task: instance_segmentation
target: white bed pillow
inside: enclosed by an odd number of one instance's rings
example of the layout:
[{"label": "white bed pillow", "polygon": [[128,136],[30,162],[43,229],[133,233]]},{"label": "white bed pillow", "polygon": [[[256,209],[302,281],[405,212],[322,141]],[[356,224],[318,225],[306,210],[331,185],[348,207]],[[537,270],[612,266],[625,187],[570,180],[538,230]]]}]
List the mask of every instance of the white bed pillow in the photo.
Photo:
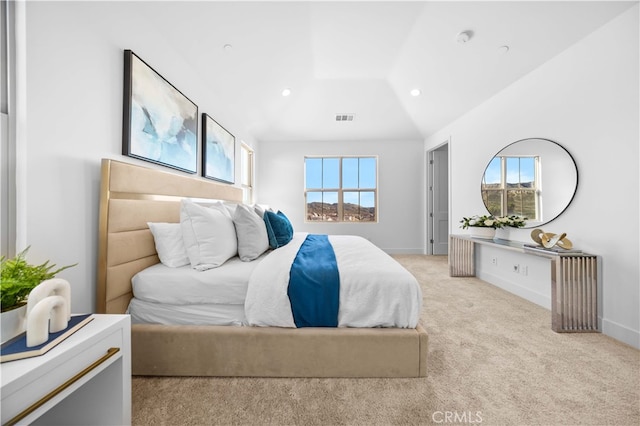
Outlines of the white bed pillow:
[{"label": "white bed pillow", "polygon": [[242,261],[251,261],[257,258],[269,248],[269,242],[266,227],[262,218],[250,207],[242,204],[238,204],[233,215],[233,221],[236,231],[238,246],[238,255]]},{"label": "white bed pillow", "polygon": [[189,200],[182,200],[180,218],[184,244],[190,261],[191,267],[197,270],[206,270],[220,266],[230,258],[237,254],[237,240],[235,227],[231,218],[217,208],[200,206]]},{"label": "white bed pillow", "polygon": [[232,218],[233,218],[234,215],[238,205],[238,203],[227,202],[223,202],[222,204],[223,206]]},{"label": "white bed pillow", "polygon": [[221,212],[231,219],[232,219],[235,208],[235,204],[229,204],[221,201],[217,201],[217,202],[207,205],[206,207],[219,210]]},{"label": "white bed pillow", "polygon": [[182,231],[180,223],[156,223],[148,222],[147,224],[154,238],[155,245],[158,256],[162,264],[172,268],[184,266],[190,263],[183,241]]},{"label": "white bed pillow", "polygon": [[254,203],[253,208],[255,212],[261,219],[264,217],[265,210],[266,209],[261,206],[257,204],[255,204]]}]

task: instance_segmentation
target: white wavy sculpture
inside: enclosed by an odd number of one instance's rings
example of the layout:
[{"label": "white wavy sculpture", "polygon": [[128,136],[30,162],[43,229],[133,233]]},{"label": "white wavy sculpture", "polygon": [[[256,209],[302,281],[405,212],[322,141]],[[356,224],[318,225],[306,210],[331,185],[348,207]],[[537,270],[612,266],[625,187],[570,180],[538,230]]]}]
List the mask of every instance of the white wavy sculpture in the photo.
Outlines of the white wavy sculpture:
[{"label": "white wavy sculpture", "polygon": [[71,316],[70,297],[70,285],[68,281],[58,278],[48,280],[44,281],[32,290],[29,295],[27,303],[26,324],[26,341],[27,347],[31,347],[39,345],[47,341],[49,332],[53,333],[64,330],[67,326]]}]

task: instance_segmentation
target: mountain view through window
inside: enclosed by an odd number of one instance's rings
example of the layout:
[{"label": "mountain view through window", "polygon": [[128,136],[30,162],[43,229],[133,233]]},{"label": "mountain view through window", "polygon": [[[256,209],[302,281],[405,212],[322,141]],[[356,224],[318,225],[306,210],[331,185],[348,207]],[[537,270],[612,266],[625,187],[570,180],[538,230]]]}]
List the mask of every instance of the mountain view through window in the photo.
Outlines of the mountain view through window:
[{"label": "mountain view through window", "polygon": [[306,220],[316,222],[377,222],[377,157],[305,157],[305,180]]}]

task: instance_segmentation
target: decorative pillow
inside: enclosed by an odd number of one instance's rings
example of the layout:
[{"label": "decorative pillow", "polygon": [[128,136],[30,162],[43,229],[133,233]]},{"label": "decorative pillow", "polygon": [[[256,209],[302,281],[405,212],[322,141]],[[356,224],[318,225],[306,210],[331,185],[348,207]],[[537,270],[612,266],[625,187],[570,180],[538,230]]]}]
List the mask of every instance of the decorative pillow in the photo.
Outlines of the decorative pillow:
[{"label": "decorative pillow", "polygon": [[253,209],[248,206],[242,204],[238,204],[233,217],[233,221],[236,231],[238,247],[238,255],[242,261],[253,261],[269,248],[269,241],[264,221]]},{"label": "decorative pillow", "polygon": [[234,225],[232,219],[216,208],[204,207],[187,200],[183,200],[180,215],[183,240],[192,268],[202,271],[220,266],[230,258],[237,254],[237,239]]},{"label": "decorative pillow", "polygon": [[265,223],[270,247],[275,249],[283,246],[289,243],[293,237],[293,228],[287,217],[280,210],[276,213],[269,211],[265,211],[263,219]]},{"label": "decorative pillow", "polygon": [[233,218],[238,205],[240,205],[236,203],[226,202],[222,202],[221,204],[229,214],[231,218],[232,217]]},{"label": "decorative pillow", "polygon": [[232,219],[235,208],[235,205],[230,205],[221,201],[217,201],[210,204],[206,204],[202,206],[218,210],[226,216]]},{"label": "decorative pillow", "polygon": [[180,223],[154,223],[148,222],[147,224],[153,236],[157,253],[162,264],[172,268],[184,266],[190,263],[183,241],[182,232]]},{"label": "decorative pillow", "polygon": [[261,219],[264,217],[265,208],[264,210],[264,208],[257,204],[256,203],[253,207],[256,214],[259,215]]}]

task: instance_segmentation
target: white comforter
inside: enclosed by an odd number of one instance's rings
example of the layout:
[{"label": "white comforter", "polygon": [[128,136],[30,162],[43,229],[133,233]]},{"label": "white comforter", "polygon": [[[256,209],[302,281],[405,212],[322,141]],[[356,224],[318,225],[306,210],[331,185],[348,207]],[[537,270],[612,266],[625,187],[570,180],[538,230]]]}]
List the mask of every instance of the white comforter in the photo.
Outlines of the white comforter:
[{"label": "white comforter", "polygon": [[[340,302],[338,320],[338,327],[386,327],[413,328],[417,326],[422,304],[422,293],[417,280],[403,267],[387,254],[364,238],[353,236],[336,236],[330,235],[329,240],[334,249],[340,275]],[[245,312],[248,323],[254,326],[296,327],[294,321],[287,292],[290,268],[300,247],[306,238],[307,233],[295,233],[292,241],[286,245],[271,252],[254,270],[250,277],[245,305]]]}]

